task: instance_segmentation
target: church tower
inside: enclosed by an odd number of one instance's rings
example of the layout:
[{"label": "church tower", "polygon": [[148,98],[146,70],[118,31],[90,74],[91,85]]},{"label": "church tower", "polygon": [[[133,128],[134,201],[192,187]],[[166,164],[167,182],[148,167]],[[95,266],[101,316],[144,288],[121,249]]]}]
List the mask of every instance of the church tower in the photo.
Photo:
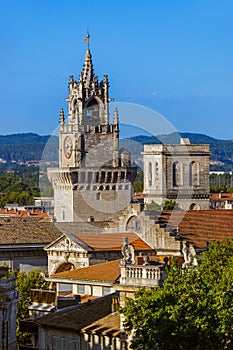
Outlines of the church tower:
[{"label": "church tower", "polygon": [[[131,166],[130,153],[125,150],[119,150],[119,121],[117,108],[115,109],[112,123],[110,123],[109,102],[109,85],[108,76],[105,74],[101,82],[95,74],[88,42],[83,68],[77,81],[70,75],[68,86],[69,97],[64,100],[68,103],[68,113],[66,121],[64,109],[60,110],[59,127],[59,168],[48,168],[48,177],[53,186],[54,191],[55,211],[54,215],[57,222],[92,221],[104,221],[116,217],[127,205],[131,201],[132,191],[132,184],[136,175],[136,167]],[[89,40],[89,34],[86,39]]]},{"label": "church tower", "polygon": [[143,159],[144,161],[144,198],[145,204],[156,203],[162,206],[166,200],[173,200],[180,209],[189,210],[209,210],[209,162],[210,150],[208,144],[191,144],[188,138],[180,138],[180,144],[156,144],[144,145]]}]

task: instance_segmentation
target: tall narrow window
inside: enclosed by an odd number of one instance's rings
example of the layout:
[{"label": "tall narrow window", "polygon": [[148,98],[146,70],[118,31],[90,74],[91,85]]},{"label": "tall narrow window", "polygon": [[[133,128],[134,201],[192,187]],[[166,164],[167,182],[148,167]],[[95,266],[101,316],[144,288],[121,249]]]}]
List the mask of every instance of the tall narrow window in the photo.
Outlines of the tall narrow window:
[{"label": "tall narrow window", "polygon": [[52,337],[52,350],[57,350],[58,348],[58,337],[54,335]]},{"label": "tall narrow window", "polygon": [[152,164],[153,163],[149,162],[148,177],[148,182],[149,186],[152,186]]},{"label": "tall narrow window", "polygon": [[191,162],[189,166],[189,185],[192,186],[199,186],[200,184],[200,176],[199,163],[197,162]]},{"label": "tall narrow window", "polygon": [[182,164],[177,161],[173,163],[173,186],[175,187],[182,186],[183,184],[183,171]]},{"label": "tall narrow window", "polygon": [[62,350],[67,350],[67,339],[64,337],[62,337]]},{"label": "tall narrow window", "polygon": [[155,188],[158,189],[159,185],[159,165],[157,161],[155,164]]},{"label": "tall narrow window", "polygon": [[73,345],[72,349],[75,350],[80,350],[80,340],[78,339],[73,339],[72,343]]},{"label": "tall narrow window", "polygon": [[87,178],[89,184],[90,183],[92,182],[92,172],[88,172],[88,180]]}]

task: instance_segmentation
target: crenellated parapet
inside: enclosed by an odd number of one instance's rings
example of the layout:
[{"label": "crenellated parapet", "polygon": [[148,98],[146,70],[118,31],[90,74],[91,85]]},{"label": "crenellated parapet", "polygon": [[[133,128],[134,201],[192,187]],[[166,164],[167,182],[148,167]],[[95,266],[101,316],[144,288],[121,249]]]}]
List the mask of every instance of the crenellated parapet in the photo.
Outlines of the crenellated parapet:
[{"label": "crenellated parapet", "polygon": [[119,149],[119,118],[117,109],[115,109],[114,114],[110,123],[109,102],[113,99],[109,98],[109,80],[106,74],[100,82],[95,72],[89,47],[86,51],[83,69],[77,81],[71,74],[68,85],[68,96],[65,100],[68,105],[67,117],[63,109],[60,110],[59,123],[59,167],[48,169],[48,177],[53,186],[55,203],[55,221],[71,221],[88,220],[90,216],[96,220],[105,220],[117,216],[118,212],[125,208],[131,200],[133,192],[132,185],[135,179],[137,170],[131,163],[131,153],[124,149]]}]

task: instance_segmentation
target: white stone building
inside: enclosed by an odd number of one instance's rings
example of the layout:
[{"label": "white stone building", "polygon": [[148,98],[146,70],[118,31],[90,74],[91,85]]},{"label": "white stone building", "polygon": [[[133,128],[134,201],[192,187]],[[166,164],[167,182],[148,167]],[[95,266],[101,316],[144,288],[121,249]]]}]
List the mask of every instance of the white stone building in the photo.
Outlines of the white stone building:
[{"label": "white stone building", "polygon": [[209,149],[209,145],[191,144],[188,139],[181,139],[180,145],[168,145],[162,144],[144,145],[143,160],[144,158],[144,195],[145,203],[148,204],[153,201],[162,206],[165,200],[174,200],[179,207],[186,210],[191,209],[209,209],[209,157],[210,153]]}]

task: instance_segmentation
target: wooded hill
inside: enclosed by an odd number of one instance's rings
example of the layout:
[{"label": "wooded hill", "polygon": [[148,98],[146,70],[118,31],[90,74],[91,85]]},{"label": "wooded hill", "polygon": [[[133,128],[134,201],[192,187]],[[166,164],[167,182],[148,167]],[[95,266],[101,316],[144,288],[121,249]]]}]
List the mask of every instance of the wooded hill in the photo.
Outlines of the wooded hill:
[{"label": "wooded hill", "polygon": [[233,170],[233,140],[224,140],[216,139],[212,137],[203,134],[189,133],[173,133],[168,135],[154,136],[136,136],[129,139],[123,140],[121,146],[127,148],[127,142],[130,146],[129,147],[131,150],[132,154],[134,154],[134,148],[138,148],[138,144],[158,144],[162,143],[167,144],[177,144],[180,142],[180,138],[189,138],[192,144],[210,144],[210,149],[211,153],[210,157],[211,163],[211,170],[222,171],[229,171]]},{"label": "wooded hill", "polygon": [[[40,161],[43,156],[44,160],[58,161],[58,138],[55,136],[45,135],[47,136],[41,136],[34,133],[24,133],[22,134],[16,134],[1,136],[0,134],[0,162],[6,162],[6,166],[13,162],[22,163],[33,161]],[[120,140],[120,147],[124,147],[130,151],[135,155],[135,159],[140,159],[141,155],[140,154],[143,148],[142,144],[164,143],[175,144],[179,143],[180,137],[187,138],[194,144],[210,144],[211,156],[211,161],[215,161],[217,163],[211,165],[212,170],[222,170],[229,171],[233,169],[233,140],[219,140],[203,134],[189,133],[173,133],[168,135],[154,136],[137,136],[127,139]],[[44,152],[45,146],[48,148],[49,144],[49,151]]]},{"label": "wooded hill", "polygon": [[34,133],[23,133],[21,134],[16,134],[0,136],[0,155],[1,163],[4,163],[5,160],[7,164],[14,162],[20,163],[24,163],[32,161],[40,161],[42,157],[46,145],[49,141],[50,149],[50,155],[52,160],[58,160],[58,138],[55,136],[45,135],[47,136],[41,136]]}]

